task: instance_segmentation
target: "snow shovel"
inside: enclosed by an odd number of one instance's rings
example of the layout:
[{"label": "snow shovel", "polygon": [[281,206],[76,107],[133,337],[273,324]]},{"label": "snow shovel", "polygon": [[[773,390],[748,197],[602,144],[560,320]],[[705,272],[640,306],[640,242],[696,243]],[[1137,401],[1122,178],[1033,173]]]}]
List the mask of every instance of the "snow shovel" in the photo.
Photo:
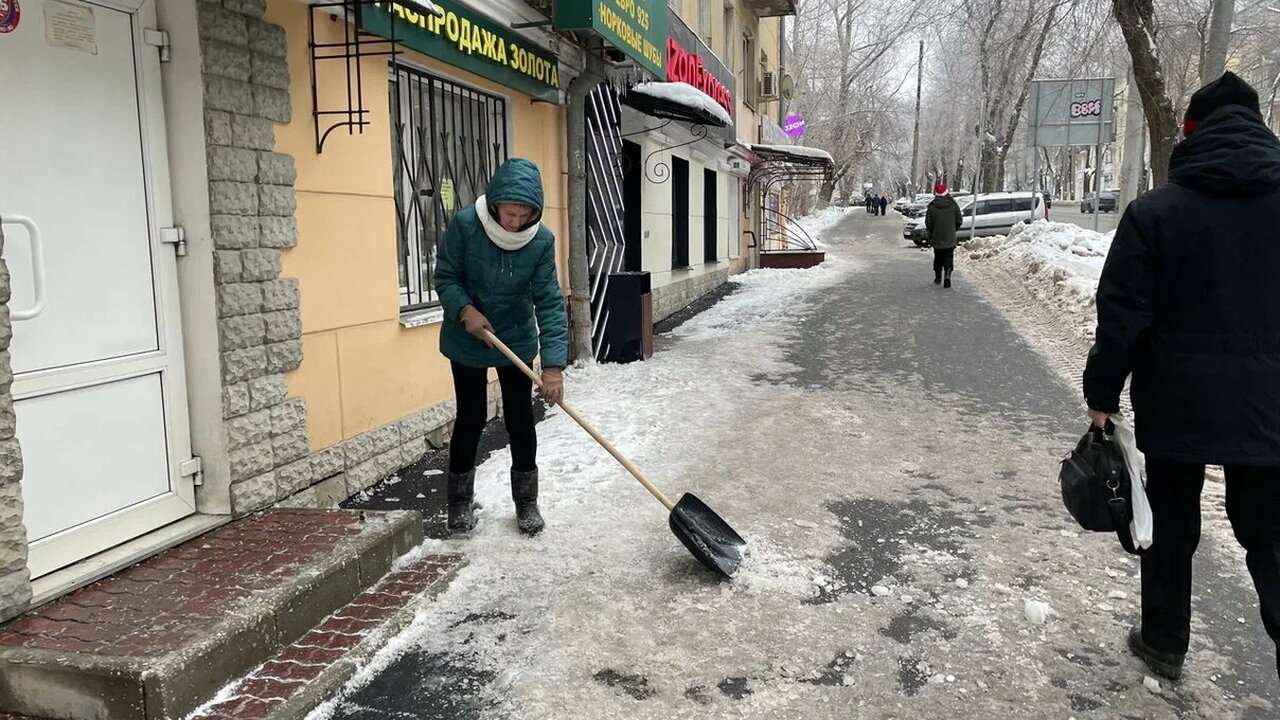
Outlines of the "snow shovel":
[{"label": "snow shovel", "polygon": [[[694,557],[706,567],[726,577],[731,577],[738,569],[746,550],[746,541],[701,500],[691,493],[683,494],[678,503],[674,503],[647,479],[641,471],[578,413],[562,400],[559,406],[636,478],[669,512],[670,529]],[[492,333],[486,332],[488,341],[505,356],[540,388],[542,384],[539,376]]]}]

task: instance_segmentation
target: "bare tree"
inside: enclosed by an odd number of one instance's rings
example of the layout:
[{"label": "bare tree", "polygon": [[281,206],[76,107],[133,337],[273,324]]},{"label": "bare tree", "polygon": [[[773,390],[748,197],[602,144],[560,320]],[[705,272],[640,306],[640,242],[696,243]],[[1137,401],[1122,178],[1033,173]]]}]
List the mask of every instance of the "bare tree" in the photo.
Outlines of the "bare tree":
[{"label": "bare tree", "polygon": [[1235,11],[1235,0],[1213,0],[1212,9],[1205,45],[1204,57],[1199,73],[1202,84],[1221,76],[1225,70]]},{"label": "bare tree", "polygon": [[1177,125],[1173,106],[1167,92],[1163,66],[1156,53],[1158,32],[1153,0],[1111,0],[1113,14],[1119,23],[1132,59],[1135,82],[1141,98],[1148,127],[1152,178],[1155,185],[1163,185],[1168,179],[1170,154],[1177,139]]}]

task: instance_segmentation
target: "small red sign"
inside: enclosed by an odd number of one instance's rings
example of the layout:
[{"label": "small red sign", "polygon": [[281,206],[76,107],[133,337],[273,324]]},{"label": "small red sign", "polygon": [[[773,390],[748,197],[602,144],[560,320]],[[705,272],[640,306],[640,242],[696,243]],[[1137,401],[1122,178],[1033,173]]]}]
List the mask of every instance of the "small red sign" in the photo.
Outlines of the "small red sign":
[{"label": "small red sign", "polygon": [[18,27],[21,15],[19,0],[0,0],[0,34],[5,34],[11,32]]},{"label": "small red sign", "polygon": [[704,92],[729,113],[730,117],[734,117],[733,97],[732,92],[703,65],[701,56],[695,53],[689,53],[673,38],[669,37],[667,43],[667,61],[666,70],[667,80],[671,82],[684,82]]}]

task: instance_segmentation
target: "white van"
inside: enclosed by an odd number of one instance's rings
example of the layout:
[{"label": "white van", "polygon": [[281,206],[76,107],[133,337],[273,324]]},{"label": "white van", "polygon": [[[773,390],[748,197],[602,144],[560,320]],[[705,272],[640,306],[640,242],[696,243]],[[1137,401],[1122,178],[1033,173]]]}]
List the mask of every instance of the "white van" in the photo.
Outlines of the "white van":
[{"label": "white van", "polygon": [[957,233],[960,239],[1008,234],[1017,223],[1029,223],[1035,220],[1048,219],[1048,208],[1043,195],[1040,192],[980,193],[976,197],[977,214],[977,231],[973,232],[974,222],[974,196],[955,196],[956,201],[961,207],[964,218],[962,229]]}]

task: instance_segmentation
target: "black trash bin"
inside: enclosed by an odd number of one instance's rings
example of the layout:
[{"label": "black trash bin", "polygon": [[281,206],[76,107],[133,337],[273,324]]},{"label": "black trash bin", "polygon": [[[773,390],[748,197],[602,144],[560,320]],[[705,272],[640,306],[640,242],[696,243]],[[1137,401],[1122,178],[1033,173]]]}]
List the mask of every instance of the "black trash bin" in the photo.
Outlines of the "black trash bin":
[{"label": "black trash bin", "polygon": [[653,352],[653,317],[650,274],[646,272],[619,272],[610,274],[606,300],[607,319],[602,347],[602,361],[625,363],[650,358]]}]

